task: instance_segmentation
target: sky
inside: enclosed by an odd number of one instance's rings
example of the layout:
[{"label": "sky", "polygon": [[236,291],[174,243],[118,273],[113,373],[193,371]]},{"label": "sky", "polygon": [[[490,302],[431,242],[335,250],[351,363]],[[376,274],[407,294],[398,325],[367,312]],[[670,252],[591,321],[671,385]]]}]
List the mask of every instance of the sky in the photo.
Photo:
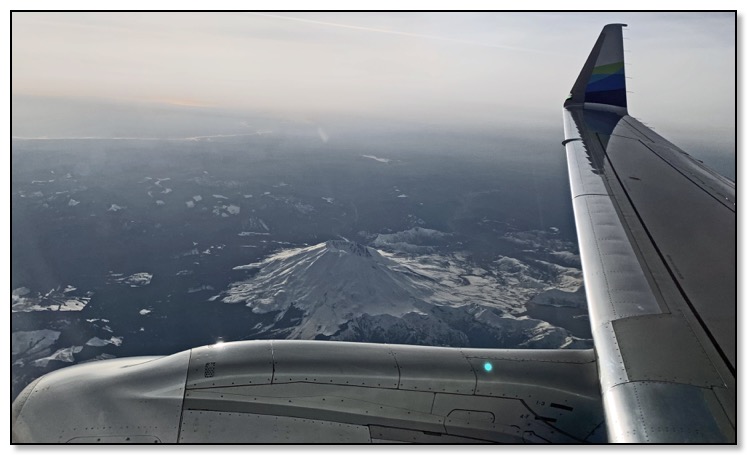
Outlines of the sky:
[{"label": "sky", "polygon": [[170,104],[174,105],[272,111],[283,114],[353,114],[460,124],[514,126],[529,130],[551,124],[560,126],[560,108],[604,23],[626,22],[627,69],[630,112],[675,142],[679,136],[692,141],[710,137],[733,149],[735,125],[735,19],[732,13],[223,13],[23,13],[12,14],[12,94]]}]

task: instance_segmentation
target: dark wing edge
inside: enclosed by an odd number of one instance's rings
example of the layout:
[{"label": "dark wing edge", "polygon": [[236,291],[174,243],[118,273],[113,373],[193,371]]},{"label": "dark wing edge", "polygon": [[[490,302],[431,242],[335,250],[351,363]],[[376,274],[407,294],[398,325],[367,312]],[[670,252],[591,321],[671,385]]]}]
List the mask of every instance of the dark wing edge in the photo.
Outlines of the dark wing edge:
[{"label": "dark wing edge", "polygon": [[734,443],[736,439],[736,195],[733,183],[717,174],[627,114],[621,23],[605,26],[563,107],[566,152],[579,246],[610,442],[691,442]]}]

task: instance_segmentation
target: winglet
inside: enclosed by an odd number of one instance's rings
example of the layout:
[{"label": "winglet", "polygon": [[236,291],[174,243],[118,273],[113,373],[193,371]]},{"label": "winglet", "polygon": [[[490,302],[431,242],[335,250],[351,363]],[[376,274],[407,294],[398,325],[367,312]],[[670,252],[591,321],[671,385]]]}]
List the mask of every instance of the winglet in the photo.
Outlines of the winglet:
[{"label": "winglet", "polygon": [[627,107],[622,29],[627,24],[608,24],[603,29],[577,79],[564,105],[574,104],[593,103],[621,108],[627,111]]}]

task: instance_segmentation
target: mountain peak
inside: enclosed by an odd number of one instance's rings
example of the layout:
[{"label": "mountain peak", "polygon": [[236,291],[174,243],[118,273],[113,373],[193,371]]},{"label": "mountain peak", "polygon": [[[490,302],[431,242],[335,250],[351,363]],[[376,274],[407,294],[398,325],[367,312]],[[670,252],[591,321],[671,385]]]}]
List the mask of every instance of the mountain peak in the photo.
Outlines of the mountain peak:
[{"label": "mountain peak", "polygon": [[361,244],[344,240],[331,240],[308,247],[280,251],[260,262],[233,268],[237,270],[259,269],[258,273],[245,281],[231,284],[221,301],[228,303],[242,302],[256,312],[286,311],[291,305],[305,314],[304,322],[296,328],[292,336],[296,338],[313,338],[316,334],[333,335],[343,323],[360,314],[390,314],[398,317],[417,310],[418,306],[425,303],[433,292],[430,283],[412,273],[403,273],[403,267],[398,263],[384,256],[375,249]]},{"label": "mountain peak", "polygon": [[379,256],[379,253],[375,250],[356,242],[352,242],[345,240],[331,240],[326,242],[326,249],[332,252],[340,252],[347,253],[362,257],[370,257]]}]

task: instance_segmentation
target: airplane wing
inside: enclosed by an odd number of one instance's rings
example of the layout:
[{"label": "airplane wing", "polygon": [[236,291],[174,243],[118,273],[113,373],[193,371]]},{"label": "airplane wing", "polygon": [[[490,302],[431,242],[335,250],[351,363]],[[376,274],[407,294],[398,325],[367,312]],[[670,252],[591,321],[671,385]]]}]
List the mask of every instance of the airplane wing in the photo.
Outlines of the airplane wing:
[{"label": "airplane wing", "polygon": [[735,442],[736,413],[736,199],[734,183],[716,173],[629,115],[627,110],[622,23],[605,26],[564,105],[565,143],[583,273],[596,351],[609,439],[614,442]]},{"label": "airplane wing", "polygon": [[736,441],[735,197],[734,184],[710,170],[627,114],[621,24],[606,25],[564,106],[565,144],[595,350],[519,350],[451,348],[315,341],[246,341],[205,346],[164,357],[114,359],[77,365],[47,374],[28,385],[12,404],[12,441],[19,443],[206,443],[271,443],[418,442],[429,443],[510,442],[732,442]]}]

